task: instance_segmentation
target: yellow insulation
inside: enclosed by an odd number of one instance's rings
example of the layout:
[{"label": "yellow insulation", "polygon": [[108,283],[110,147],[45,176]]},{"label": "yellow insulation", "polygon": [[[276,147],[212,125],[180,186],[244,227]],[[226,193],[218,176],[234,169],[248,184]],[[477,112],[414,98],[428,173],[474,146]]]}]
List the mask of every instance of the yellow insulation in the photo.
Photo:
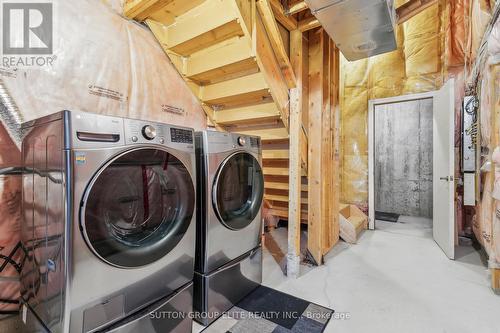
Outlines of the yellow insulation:
[{"label": "yellow insulation", "polygon": [[[352,62],[342,59],[341,69],[342,81],[341,117],[342,139],[342,170],[341,174],[342,186],[342,202],[355,204],[363,208],[367,208],[368,194],[368,161],[367,117],[368,103],[370,99],[381,98],[433,90],[437,89],[442,83],[443,74],[442,55],[444,37],[441,10],[443,6],[439,3],[429,8],[397,28],[396,35],[398,49],[389,53],[358,61]],[[400,6],[405,1],[397,1],[395,5]]]}]

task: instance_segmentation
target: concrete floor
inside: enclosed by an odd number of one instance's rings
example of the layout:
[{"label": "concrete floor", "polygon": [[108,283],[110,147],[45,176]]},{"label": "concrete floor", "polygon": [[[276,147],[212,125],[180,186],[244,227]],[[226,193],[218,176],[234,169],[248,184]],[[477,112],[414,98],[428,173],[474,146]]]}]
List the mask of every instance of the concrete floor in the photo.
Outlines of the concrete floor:
[{"label": "concrete floor", "polygon": [[[295,280],[284,277],[281,268],[268,251],[264,250],[264,284],[268,286],[321,305],[335,309],[337,315],[329,324],[325,332],[348,333],[382,332],[387,333],[435,333],[500,333],[500,297],[491,292],[488,271],[482,255],[471,247],[461,247],[457,249],[457,260],[449,261],[432,239],[432,229],[430,220],[401,217],[398,223],[376,221],[376,231],[365,231],[356,245],[350,245],[341,241],[325,258],[325,265],[317,268],[302,267],[301,277]],[[225,320],[219,320],[205,332],[214,333],[223,332],[234,324]],[[279,243],[286,247],[286,228],[280,228],[273,231],[273,238]],[[17,332],[15,321],[0,321],[0,332]],[[200,332],[204,327],[195,323],[193,332]],[[4,330],[12,325],[11,330]]]},{"label": "concrete floor", "polygon": [[[433,240],[430,220],[403,217],[398,223],[377,222],[375,231],[365,231],[356,245],[350,245],[341,241],[325,258],[325,265],[314,269],[305,268],[300,278],[293,280],[284,277],[280,268],[267,251],[264,257],[264,284],[293,295],[335,309],[339,316],[329,323],[326,332],[345,333],[385,332],[428,333],[438,332],[469,333],[500,333],[500,296],[495,295],[490,288],[489,273],[481,254],[471,247],[461,247],[457,249],[457,260],[452,261],[447,258]],[[273,230],[274,238],[286,240],[286,228]]]}]

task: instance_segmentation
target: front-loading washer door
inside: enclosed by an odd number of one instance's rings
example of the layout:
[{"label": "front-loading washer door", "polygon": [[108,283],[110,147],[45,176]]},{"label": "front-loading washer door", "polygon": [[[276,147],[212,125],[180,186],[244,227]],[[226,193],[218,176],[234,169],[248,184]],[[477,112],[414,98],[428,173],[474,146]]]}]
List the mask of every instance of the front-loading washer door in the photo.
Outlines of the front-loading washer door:
[{"label": "front-loading washer door", "polygon": [[143,266],[162,258],[176,246],[187,230],[191,222],[195,207],[195,189],[190,173],[184,164],[172,154],[163,150],[151,148],[143,148],[129,151],[113,158],[96,174],[87,189],[83,198],[80,217],[81,226],[84,237],[91,250],[104,261],[112,265],[125,268],[130,268]]},{"label": "front-loading washer door", "polygon": [[255,157],[248,153],[239,152],[230,156],[223,161],[218,171],[214,180],[213,193],[213,205],[217,216],[223,225],[232,230],[240,230],[251,224],[261,209],[264,191],[264,181],[262,169],[259,163]]}]

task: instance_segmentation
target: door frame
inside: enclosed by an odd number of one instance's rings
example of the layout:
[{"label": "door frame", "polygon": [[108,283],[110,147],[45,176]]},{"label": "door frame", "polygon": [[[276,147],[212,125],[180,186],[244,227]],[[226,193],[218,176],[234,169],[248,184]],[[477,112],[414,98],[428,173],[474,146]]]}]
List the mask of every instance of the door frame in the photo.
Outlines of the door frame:
[{"label": "door frame", "polygon": [[404,95],[386,98],[375,99],[369,100],[368,107],[368,190],[369,228],[371,230],[375,230],[375,160],[374,162],[375,154],[375,107],[379,105],[391,104],[426,99],[433,99],[434,104],[434,99],[438,91],[432,91],[430,92]]}]

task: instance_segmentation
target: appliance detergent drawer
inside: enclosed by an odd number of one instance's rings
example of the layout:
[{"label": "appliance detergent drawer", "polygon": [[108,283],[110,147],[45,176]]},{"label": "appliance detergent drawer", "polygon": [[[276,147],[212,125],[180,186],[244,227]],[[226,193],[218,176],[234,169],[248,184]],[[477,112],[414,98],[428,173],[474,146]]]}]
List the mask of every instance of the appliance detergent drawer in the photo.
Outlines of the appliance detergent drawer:
[{"label": "appliance detergent drawer", "polygon": [[145,333],[191,333],[192,329],[192,313],[193,291],[193,284],[189,283],[172,295],[155,303],[142,311],[111,326],[101,332],[124,333],[134,333],[138,332]]},{"label": "appliance detergent drawer", "polygon": [[208,325],[214,321],[224,313],[230,309],[242,299],[261,284],[262,280],[262,248],[258,247],[243,256],[236,259],[207,275],[195,273],[195,307],[198,312],[195,316],[195,319],[204,325]]}]

